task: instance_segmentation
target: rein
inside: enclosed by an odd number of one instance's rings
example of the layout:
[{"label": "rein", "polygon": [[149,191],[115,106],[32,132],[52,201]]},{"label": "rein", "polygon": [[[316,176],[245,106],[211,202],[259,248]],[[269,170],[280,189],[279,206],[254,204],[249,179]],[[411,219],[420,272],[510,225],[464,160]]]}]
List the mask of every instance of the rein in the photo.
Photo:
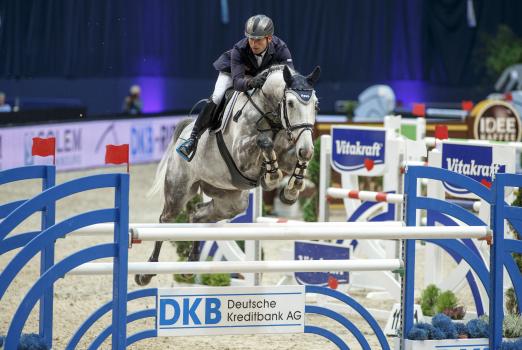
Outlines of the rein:
[{"label": "rein", "polygon": [[[303,133],[308,130],[308,131],[313,132],[313,124],[309,123],[302,123],[293,125],[292,126],[288,117],[287,102],[287,93],[291,93],[297,96],[300,101],[304,103],[309,102],[303,100],[302,95],[298,92],[289,88],[285,88],[282,100],[277,105],[273,111],[265,112],[255,103],[250,94],[246,93],[249,102],[251,103],[261,116],[256,122],[256,128],[259,133],[270,131],[275,135],[281,130],[285,130],[287,135],[288,140],[295,145]],[[269,125],[269,128],[263,129],[260,127],[260,123],[265,119]],[[302,129],[299,133],[297,137],[293,137],[293,131],[297,130]],[[262,88],[257,89],[268,99]],[[312,93],[308,92],[308,101]],[[309,92],[313,90],[305,90]]]}]

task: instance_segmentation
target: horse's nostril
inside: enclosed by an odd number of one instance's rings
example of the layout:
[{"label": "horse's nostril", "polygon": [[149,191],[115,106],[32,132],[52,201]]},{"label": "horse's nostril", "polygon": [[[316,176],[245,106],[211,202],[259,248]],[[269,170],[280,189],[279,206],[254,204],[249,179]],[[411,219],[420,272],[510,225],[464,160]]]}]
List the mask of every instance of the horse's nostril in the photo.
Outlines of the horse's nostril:
[{"label": "horse's nostril", "polygon": [[300,148],[299,151],[299,156],[303,159],[310,159],[312,157],[313,149],[304,148]]}]

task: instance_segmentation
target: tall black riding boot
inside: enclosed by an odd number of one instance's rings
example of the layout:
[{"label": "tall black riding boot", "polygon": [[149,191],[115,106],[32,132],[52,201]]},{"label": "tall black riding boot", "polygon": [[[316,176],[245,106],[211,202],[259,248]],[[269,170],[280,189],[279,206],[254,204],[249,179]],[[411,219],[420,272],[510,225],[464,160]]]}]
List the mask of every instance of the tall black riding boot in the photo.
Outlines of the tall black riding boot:
[{"label": "tall black riding boot", "polygon": [[177,148],[177,152],[181,157],[190,162],[193,158],[196,152],[197,148],[198,141],[200,137],[212,123],[214,113],[217,107],[215,103],[209,100],[199,114],[197,118],[189,138]]}]

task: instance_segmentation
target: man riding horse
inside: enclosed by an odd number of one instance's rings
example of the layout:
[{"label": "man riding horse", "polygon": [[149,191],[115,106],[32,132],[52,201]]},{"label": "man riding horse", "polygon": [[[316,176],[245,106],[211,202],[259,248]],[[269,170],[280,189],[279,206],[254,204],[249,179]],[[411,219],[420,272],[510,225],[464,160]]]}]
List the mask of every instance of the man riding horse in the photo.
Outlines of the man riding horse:
[{"label": "man riding horse", "polygon": [[226,90],[232,87],[238,91],[246,91],[250,89],[259,88],[265,83],[266,75],[256,76],[261,72],[273,65],[284,64],[293,69],[293,64],[290,52],[284,41],[274,35],[274,26],[272,20],[264,15],[256,15],[249,18],[245,25],[245,38],[236,43],[232,49],[222,54],[213,64],[215,68],[219,73],[212,96],[207,100],[206,104],[198,116],[188,140],[178,147],[177,152],[188,161],[192,160],[197,148],[199,138],[213,123],[216,117],[218,108],[223,99]]},{"label": "man riding horse", "polygon": [[[196,121],[185,119],[177,124],[170,143],[158,166],[151,193],[163,192],[164,206],[159,219],[161,223],[173,222],[189,201],[201,192],[211,199],[199,204],[189,213],[189,223],[217,222],[232,218],[248,208],[249,190],[260,185],[267,190],[274,190],[283,179],[283,172],[290,174],[287,184],[281,189],[279,197],[283,203],[291,204],[296,202],[300,193],[304,188],[304,176],[314,149],[312,133],[318,108],[318,101],[314,87],[320,76],[320,70],[318,66],[308,75],[302,75],[294,70],[290,53],[283,41],[273,36],[273,23],[267,16],[257,15],[247,20],[245,33],[247,37],[235,45],[233,49],[225,53],[216,61],[215,66],[220,72],[216,85],[215,91]],[[234,94],[229,107],[225,110],[227,123],[213,133],[203,133],[207,128],[214,125],[215,111],[222,102],[226,88],[232,87],[243,92]],[[139,285],[148,285],[154,274],[138,274],[134,278]],[[163,241],[156,241],[149,261],[158,261]],[[188,260],[199,260],[199,242],[195,241]],[[199,141],[200,153],[194,152]]]}]

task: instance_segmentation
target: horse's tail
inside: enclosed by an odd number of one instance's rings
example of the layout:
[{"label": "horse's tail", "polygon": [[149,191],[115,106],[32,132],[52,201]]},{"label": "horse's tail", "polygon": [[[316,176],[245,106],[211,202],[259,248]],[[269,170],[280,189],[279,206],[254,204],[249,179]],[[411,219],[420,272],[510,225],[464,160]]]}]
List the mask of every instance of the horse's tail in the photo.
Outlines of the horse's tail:
[{"label": "horse's tail", "polygon": [[171,154],[174,154],[174,148],[176,143],[185,127],[191,123],[195,119],[189,118],[191,119],[185,119],[178,123],[175,128],[172,138],[158,166],[156,170],[155,177],[152,186],[147,193],[147,196],[150,197],[154,195],[163,191],[164,182],[167,170],[168,161]]}]

